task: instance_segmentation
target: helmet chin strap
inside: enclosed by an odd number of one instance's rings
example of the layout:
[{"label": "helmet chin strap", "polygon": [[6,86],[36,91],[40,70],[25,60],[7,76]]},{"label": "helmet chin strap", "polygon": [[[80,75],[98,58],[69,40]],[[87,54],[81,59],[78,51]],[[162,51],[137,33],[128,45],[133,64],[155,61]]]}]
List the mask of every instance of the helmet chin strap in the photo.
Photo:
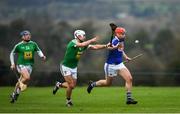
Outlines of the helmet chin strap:
[{"label": "helmet chin strap", "polygon": [[83,42],[83,40],[79,39],[77,35],[75,33],[75,35],[80,42]]},{"label": "helmet chin strap", "polygon": [[31,40],[24,40],[22,41],[28,42]]},{"label": "helmet chin strap", "polygon": [[83,40],[80,40],[77,36],[77,39],[81,42],[83,42]]}]

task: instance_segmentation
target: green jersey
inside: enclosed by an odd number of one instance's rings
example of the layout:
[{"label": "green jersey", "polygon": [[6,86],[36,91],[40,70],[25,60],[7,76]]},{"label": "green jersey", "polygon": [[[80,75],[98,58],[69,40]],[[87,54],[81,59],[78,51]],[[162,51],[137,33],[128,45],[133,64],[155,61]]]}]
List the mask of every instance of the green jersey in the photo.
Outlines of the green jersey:
[{"label": "green jersey", "polygon": [[16,45],[15,46],[12,51],[11,53],[17,53],[18,56],[17,61],[18,66],[19,64],[24,65],[33,65],[34,63],[34,52],[37,51],[41,51],[36,43],[32,41],[27,42],[23,42],[23,41],[21,42]]},{"label": "green jersey", "polygon": [[63,65],[71,68],[76,68],[78,64],[80,58],[82,54],[87,48],[87,46],[85,47],[77,47],[76,44],[77,40],[75,39],[71,41],[70,41],[67,46],[66,52],[64,58],[62,62]]}]

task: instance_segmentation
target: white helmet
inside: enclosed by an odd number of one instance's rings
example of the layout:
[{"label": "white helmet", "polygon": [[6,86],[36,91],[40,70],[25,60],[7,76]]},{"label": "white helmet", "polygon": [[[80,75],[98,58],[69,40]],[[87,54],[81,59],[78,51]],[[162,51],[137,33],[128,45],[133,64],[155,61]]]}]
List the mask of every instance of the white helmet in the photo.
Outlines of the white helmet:
[{"label": "white helmet", "polygon": [[85,31],[81,30],[76,30],[74,33],[74,38],[78,38],[76,37],[79,36],[79,35],[83,37],[84,35],[85,37]]}]

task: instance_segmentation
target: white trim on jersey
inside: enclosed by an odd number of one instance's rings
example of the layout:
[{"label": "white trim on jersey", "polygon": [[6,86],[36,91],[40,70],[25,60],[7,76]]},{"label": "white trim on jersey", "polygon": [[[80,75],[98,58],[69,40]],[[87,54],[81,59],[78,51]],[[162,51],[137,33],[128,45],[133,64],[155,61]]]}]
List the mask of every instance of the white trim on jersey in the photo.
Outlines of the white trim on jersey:
[{"label": "white trim on jersey", "polygon": [[[116,46],[120,44],[119,40],[120,41],[117,37],[118,36],[115,36],[112,41],[112,45],[114,46]],[[115,45],[113,43],[114,40],[118,40],[118,43]]]},{"label": "white trim on jersey", "polygon": [[37,54],[41,57],[45,56],[44,55],[41,50],[36,52],[39,53]]},{"label": "white trim on jersey", "polygon": [[24,42],[23,41],[19,42],[19,43],[15,45],[10,54],[10,59],[11,65],[15,64],[14,59],[15,52],[14,52],[17,46],[21,44],[22,43]]}]

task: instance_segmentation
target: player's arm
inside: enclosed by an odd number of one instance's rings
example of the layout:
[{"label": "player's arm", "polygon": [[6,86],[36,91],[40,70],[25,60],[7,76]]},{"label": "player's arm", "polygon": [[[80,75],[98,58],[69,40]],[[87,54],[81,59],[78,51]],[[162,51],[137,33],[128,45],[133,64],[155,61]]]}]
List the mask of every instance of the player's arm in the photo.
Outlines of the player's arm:
[{"label": "player's arm", "polygon": [[89,40],[82,42],[76,42],[76,47],[83,47],[87,46],[92,43],[96,42],[96,41],[98,37],[98,36],[95,37]]},{"label": "player's arm", "polygon": [[11,66],[10,67],[12,70],[15,69],[15,65],[14,58],[16,46],[15,46],[11,52],[10,54],[10,58]]},{"label": "player's arm", "polygon": [[89,44],[88,49],[92,49],[95,50],[107,48],[109,46],[106,44],[97,44],[95,45],[90,45]]},{"label": "player's arm", "polygon": [[37,44],[35,42],[36,48],[36,50],[40,58],[41,57],[45,62],[46,58],[46,57],[41,50]]},{"label": "player's arm", "polygon": [[123,50],[123,57],[127,60],[125,61],[130,61],[132,59],[126,55],[128,54],[126,54]]},{"label": "player's arm", "polygon": [[113,46],[108,46],[107,49],[112,50],[119,48],[118,47],[118,45],[115,46],[111,45]]},{"label": "player's arm", "polygon": [[42,58],[44,59],[42,60],[46,60],[46,57],[41,50],[39,51],[37,51],[38,55]]},{"label": "player's arm", "polygon": [[128,57],[124,50],[124,43],[119,43],[119,49],[122,50],[123,56],[126,60],[126,61],[130,61],[131,59],[132,58]]},{"label": "player's arm", "polygon": [[114,42],[111,43],[113,44],[109,43],[107,45],[107,49],[112,50],[117,49],[119,46],[119,42],[118,41],[114,41]]}]

